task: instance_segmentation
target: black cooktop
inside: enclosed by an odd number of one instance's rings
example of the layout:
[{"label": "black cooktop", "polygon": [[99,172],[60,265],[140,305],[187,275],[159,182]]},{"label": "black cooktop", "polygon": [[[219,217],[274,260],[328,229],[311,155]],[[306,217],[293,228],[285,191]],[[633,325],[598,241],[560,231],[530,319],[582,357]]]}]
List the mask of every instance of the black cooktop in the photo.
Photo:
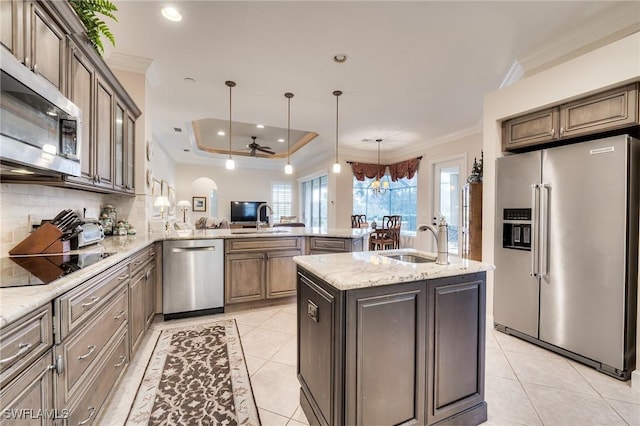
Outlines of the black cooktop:
[{"label": "black cooktop", "polygon": [[61,277],[72,273],[100,261],[114,253],[106,252],[98,252],[96,253],[64,254],[27,256],[10,256],[8,261],[2,263],[2,278],[0,281],[0,287],[19,287],[50,284],[53,281]]}]

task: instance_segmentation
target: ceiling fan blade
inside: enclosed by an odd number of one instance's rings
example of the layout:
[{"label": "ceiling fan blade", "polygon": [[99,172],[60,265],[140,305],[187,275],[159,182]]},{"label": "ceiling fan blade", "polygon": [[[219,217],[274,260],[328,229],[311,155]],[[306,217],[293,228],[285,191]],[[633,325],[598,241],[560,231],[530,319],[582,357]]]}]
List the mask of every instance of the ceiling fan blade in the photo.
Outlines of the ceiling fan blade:
[{"label": "ceiling fan blade", "polygon": [[262,152],[267,153],[272,155],[276,153],[273,151],[268,147],[258,147],[256,149]]}]

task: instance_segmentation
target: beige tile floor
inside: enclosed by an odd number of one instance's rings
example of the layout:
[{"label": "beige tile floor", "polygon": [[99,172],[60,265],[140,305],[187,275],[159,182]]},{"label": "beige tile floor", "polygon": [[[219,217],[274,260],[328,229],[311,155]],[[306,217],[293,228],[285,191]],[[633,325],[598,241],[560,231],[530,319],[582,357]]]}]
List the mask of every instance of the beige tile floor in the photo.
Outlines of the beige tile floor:
[{"label": "beige tile floor", "polygon": [[[640,425],[640,390],[630,388],[630,382],[621,382],[563,357],[510,336],[495,331],[488,327],[486,357],[486,397],[489,419],[485,425],[558,425],[562,426],[611,425]],[[157,336],[161,329],[205,322],[218,318],[235,318],[240,332],[247,365],[263,426],[276,426],[308,424],[299,404],[299,386],[296,376],[296,305],[285,305],[230,314],[154,323],[147,334],[102,419],[100,424],[113,425],[124,424]]]}]

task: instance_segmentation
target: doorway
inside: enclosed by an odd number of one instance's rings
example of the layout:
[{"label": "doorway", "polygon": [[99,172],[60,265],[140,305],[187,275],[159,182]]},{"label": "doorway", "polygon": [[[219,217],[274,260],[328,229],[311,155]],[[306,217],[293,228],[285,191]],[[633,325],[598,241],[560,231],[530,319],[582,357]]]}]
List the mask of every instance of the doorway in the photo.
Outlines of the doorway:
[{"label": "doorway", "polygon": [[433,170],[433,207],[432,216],[433,222],[438,223],[441,216],[444,217],[448,224],[448,252],[455,255],[460,255],[460,238],[459,231],[461,227],[461,189],[465,182],[466,170],[466,156],[462,155],[435,162]]}]

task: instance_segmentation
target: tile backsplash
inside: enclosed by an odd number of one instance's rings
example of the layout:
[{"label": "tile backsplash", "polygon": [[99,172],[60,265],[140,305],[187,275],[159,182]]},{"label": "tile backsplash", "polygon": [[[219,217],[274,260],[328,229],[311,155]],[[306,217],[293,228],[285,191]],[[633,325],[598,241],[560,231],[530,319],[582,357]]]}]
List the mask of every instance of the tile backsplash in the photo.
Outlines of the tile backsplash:
[{"label": "tile backsplash", "polygon": [[134,197],[96,193],[79,190],[41,185],[23,184],[4,184],[0,185],[0,237],[1,247],[0,256],[7,256],[9,251],[27,236],[30,231],[28,222],[39,224],[41,219],[51,219],[63,209],[71,209],[82,215],[85,210],[88,217],[98,217],[102,206],[110,204],[116,208],[119,219],[126,219],[137,228],[138,232],[146,232],[146,225],[145,215],[151,200],[143,195]]}]

